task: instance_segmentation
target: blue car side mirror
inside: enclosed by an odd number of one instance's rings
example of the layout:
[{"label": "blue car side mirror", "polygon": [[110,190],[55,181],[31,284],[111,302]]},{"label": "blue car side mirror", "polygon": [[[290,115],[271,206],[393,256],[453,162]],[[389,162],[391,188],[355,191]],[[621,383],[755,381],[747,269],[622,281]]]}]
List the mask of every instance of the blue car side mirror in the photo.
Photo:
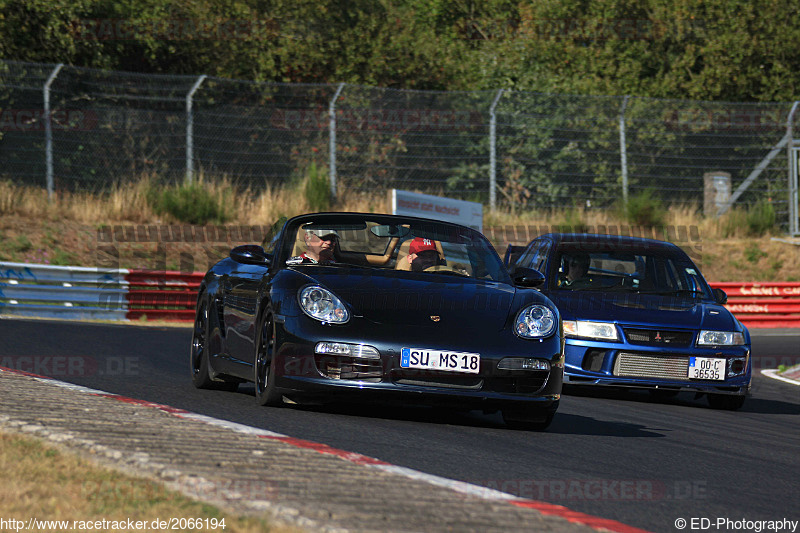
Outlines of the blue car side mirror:
[{"label": "blue car side mirror", "polygon": [[724,290],[715,287],[712,291],[715,302],[722,305],[726,303],[728,298]]}]

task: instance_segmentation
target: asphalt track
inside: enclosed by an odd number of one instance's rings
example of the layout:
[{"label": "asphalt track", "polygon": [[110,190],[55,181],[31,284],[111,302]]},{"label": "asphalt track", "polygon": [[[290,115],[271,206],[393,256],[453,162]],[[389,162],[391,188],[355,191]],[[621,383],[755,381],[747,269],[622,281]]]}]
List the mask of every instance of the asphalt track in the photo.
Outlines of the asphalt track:
[{"label": "asphalt track", "polygon": [[796,458],[800,443],[800,387],[761,376],[759,369],[800,363],[800,331],[753,331],[754,378],[752,396],[738,412],[715,411],[689,393],[664,401],[653,401],[647,393],[567,390],[553,425],[544,434],[506,430],[499,416],[416,408],[345,405],[318,407],[267,408],[255,406],[251,386],[242,386],[238,393],[195,390],[188,377],[188,353],[191,334],[189,328],[163,328],[2,319],[0,323],[0,364],[109,392],[168,405],[325,444],[436,475],[487,486],[524,497],[564,505],[572,509],[653,531],[676,531],[676,519],[799,520],[796,503],[800,498],[800,467]]}]

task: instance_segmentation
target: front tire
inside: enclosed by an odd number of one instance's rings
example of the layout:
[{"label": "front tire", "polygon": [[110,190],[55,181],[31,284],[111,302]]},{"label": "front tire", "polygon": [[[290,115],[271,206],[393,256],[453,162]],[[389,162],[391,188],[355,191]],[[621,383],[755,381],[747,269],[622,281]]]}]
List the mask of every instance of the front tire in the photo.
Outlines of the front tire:
[{"label": "front tire", "polygon": [[192,343],[190,355],[190,366],[193,384],[196,388],[203,389],[225,390],[233,392],[239,387],[237,382],[214,381],[209,370],[208,340],[209,334],[208,302],[205,294],[201,293],[198,298],[198,303],[194,325]]},{"label": "front tire", "polygon": [[269,308],[263,313],[259,322],[254,368],[255,397],[258,404],[264,406],[282,406],[282,394],[276,390],[274,375],[274,357],[276,350],[274,316]]}]

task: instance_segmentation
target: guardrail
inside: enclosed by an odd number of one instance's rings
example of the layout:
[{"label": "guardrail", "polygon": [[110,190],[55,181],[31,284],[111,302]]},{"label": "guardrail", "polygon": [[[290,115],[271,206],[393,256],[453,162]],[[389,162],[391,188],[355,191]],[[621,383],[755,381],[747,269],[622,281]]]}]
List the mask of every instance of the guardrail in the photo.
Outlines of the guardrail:
[{"label": "guardrail", "polygon": [[752,283],[734,282],[711,282],[712,287],[722,288],[728,295],[728,302],[726,306],[735,316],[749,328],[800,328],[800,283],[792,282]]},{"label": "guardrail", "polygon": [[[191,322],[194,318],[197,290],[204,274],[200,272],[189,273],[173,271],[130,270],[126,269],[110,270],[82,267],[72,267],[0,262],[0,315],[73,319],[136,320],[149,319]],[[736,282],[713,282],[712,286],[725,290],[729,297],[727,306],[748,328],[771,328],[800,327],[800,283],[786,282],[764,283]]]},{"label": "guardrail", "polygon": [[71,319],[128,320],[151,319],[175,321],[193,321],[197,290],[203,276],[202,272],[188,274],[183,272],[118,269],[111,270],[87,267],[61,266],[0,262],[0,315]]}]

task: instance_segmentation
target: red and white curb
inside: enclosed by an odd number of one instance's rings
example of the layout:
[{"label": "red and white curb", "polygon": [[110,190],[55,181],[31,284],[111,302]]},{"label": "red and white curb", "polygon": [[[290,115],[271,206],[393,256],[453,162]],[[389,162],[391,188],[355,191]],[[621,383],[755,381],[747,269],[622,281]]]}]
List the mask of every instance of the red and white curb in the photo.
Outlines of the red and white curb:
[{"label": "red and white curb", "polygon": [[4,372],[26,376],[76,392],[88,394],[155,409],[182,419],[197,421],[236,432],[281,442],[294,446],[315,451],[322,454],[331,455],[358,465],[376,469],[458,492],[467,495],[494,501],[502,501],[519,507],[533,509],[545,515],[557,516],[570,522],[587,526],[598,530],[619,533],[650,533],[645,530],[607,519],[575,511],[563,506],[519,497],[508,493],[460,481],[448,479],[392,464],[357,453],[334,448],[324,444],[296,438],[270,431],[219,419],[162,404],[141,400],[65,382],[56,379],[19,370],[0,367],[0,372]]},{"label": "red and white curb", "polygon": [[[763,369],[761,371],[762,375],[787,383],[794,385],[800,385],[800,381],[782,376],[780,369]],[[791,376],[797,375],[798,378],[800,378],[800,375],[798,375],[798,370],[800,367],[793,367]]]}]

